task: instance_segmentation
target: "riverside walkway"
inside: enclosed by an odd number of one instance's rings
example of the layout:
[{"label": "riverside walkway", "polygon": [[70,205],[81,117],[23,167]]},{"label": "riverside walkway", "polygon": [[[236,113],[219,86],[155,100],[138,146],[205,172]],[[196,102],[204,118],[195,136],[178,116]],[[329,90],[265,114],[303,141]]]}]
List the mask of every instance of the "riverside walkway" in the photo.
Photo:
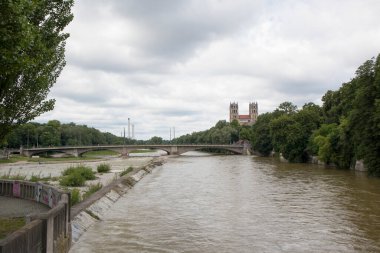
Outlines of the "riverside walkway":
[{"label": "riverside walkway", "polygon": [[33,214],[47,212],[50,208],[47,206],[37,202],[30,200],[1,196],[0,197],[0,218],[7,218],[24,217],[29,214]]}]

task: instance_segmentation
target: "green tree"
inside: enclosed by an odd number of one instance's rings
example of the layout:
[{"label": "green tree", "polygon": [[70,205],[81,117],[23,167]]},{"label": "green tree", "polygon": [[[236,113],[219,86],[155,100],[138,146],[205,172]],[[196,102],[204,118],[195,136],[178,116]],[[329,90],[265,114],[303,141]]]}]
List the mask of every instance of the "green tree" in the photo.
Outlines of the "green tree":
[{"label": "green tree", "polygon": [[352,129],[353,141],[356,148],[355,152],[358,159],[364,159],[364,163],[368,168],[370,174],[380,176],[380,118],[379,114],[380,88],[380,53],[375,61],[374,59],[367,61],[357,69],[356,77],[351,81],[355,83],[356,89],[355,98],[353,102],[353,109],[349,116],[349,125]]},{"label": "green tree", "polygon": [[161,137],[155,136],[153,137],[149,140],[148,141],[149,144],[158,145],[163,143],[163,139]]},{"label": "green tree", "polygon": [[248,127],[243,127],[240,132],[240,140],[251,140],[252,138],[252,129]]},{"label": "green tree", "polygon": [[261,154],[265,156],[269,155],[273,149],[272,140],[270,133],[270,123],[273,118],[274,120],[274,114],[272,113],[266,113],[259,115],[256,122],[252,127],[252,136],[251,140],[253,149]]},{"label": "green tree", "polygon": [[56,81],[65,64],[64,56],[65,42],[69,35],[63,31],[73,18],[71,11],[73,0],[38,0],[32,1],[17,0],[13,1],[0,1],[0,36],[1,40],[0,55],[0,143],[4,140],[5,136],[16,126],[29,121],[42,113],[53,109],[54,103],[53,99],[46,100],[49,90]]},{"label": "green tree", "polygon": [[282,153],[285,158],[292,162],[304,162],[308,160],[307,148],[311,133],[320,126],[322,119],[322,111],[320,107],[312,103],[305,104],[301,110],[296,110],[296,107],[286,102],[281,104],[277,112],[283,111],[283,113],[280,117],[273,119],[270,123],[270,134],[272,138],[273,147],[277,151]]},{"label": "green tree", "polygon": [[277,109],[276,110],[276,111],[281,112],[287,114],[292,114],[297,112],[297,106],[290,102],[286,101],[286,102],[281,103]]},{"label": "green tree", "polygon": [[55,120],[51,120],[45,125],[42,133],[40,137],[40,141],[42,146],[60,146],[61,144],[61,125],[59,121]]}]

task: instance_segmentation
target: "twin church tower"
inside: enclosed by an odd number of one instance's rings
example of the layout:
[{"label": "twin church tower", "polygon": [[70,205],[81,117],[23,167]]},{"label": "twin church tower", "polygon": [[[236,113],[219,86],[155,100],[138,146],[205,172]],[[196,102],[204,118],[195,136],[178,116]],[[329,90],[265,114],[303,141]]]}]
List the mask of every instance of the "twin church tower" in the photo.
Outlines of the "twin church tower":
[{"label": "twin church tower", "polygon": [[234,121],[232,120],[236,120],[238,121],[240,125],[252,125],[256,122],[258,114],[258,106],[257,102],[249,103],[249,114],[247,115],[239,115],[238,103],[232,102],[234,103],[230,103],[230,122]]}]

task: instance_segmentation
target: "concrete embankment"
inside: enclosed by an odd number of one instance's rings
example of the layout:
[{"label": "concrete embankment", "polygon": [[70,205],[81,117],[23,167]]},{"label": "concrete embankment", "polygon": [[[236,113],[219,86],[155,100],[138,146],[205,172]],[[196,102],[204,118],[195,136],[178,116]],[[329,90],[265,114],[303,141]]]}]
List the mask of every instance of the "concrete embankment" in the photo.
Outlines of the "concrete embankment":
[{"label": "concrete embankment", "polygon": [[154,167],[164,164],[163,163],[166,158],[160,157],[154,159],[146,165],[136,168],[131,172],[111,183],[92,195],[87,199],[71,208],[71,215],[72,241],[73,243],[77,242],[82,234],[90,227],[104,216],[109,208],[123,195],[146,175],[152,171]]}]

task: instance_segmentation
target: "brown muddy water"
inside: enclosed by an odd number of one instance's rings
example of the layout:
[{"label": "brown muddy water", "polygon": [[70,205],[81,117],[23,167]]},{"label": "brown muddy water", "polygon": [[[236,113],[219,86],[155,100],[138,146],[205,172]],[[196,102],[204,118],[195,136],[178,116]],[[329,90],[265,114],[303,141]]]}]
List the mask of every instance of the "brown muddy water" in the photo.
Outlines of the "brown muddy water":
[{"label": "brown muddy water", "polygon": [[179,156],[181,157],[168,159],[167,163],[157,168],[143,179],[113,206],[103,220],[91,227],[72,248],[70,252],[257,252],[380,252],[380,179],[349,171],[330,169],[308,164],[293,164],[279,163],[276,159],[244,156]]}]

